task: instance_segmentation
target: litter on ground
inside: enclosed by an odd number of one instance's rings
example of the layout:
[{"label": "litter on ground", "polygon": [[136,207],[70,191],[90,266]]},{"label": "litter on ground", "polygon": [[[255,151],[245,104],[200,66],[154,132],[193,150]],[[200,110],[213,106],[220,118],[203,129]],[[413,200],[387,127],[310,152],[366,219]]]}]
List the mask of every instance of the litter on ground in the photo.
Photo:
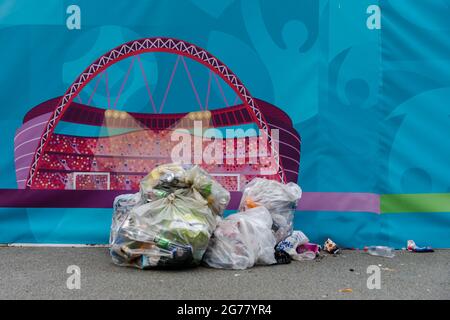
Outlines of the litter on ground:
[{"label": "litter on ground", "polygon": [[[110,252],[114,263],[120,266],[136,267],[142,269],[184,267],[190,267],[202,264],[213,268],[242,270],[258,265],[289,264],[292,260],[301,261],[315,260],[320,261],[323,257],[321,250],[335,257],[340,253],[340,247],[330,238],[326,239],[322,247],[314,243],[300,230],[293,230],[294,213],[302,194],[301,188],[293,182],[286,184],[257,177],[245,186],[239,206],[239,212],[223,217],[231,198],[230,193],[207,172],[198,166],[192,165],[166,164],[156,167],[140,183],[140,191],[135,194],[127,194],[116,197],[113,206],[114,210],[110,235]],[[364,252],[374,256],[393,258],[396,254],[393,248],[382,246],[370,246],[364,248]],[[408,240],[407,250],[413,252],[432,252],[431,247],[418,247],[413,240]],[[396,271],[384,267],[383,271]],[[348,292],[352,289],[346,288],[343,292]]]}]

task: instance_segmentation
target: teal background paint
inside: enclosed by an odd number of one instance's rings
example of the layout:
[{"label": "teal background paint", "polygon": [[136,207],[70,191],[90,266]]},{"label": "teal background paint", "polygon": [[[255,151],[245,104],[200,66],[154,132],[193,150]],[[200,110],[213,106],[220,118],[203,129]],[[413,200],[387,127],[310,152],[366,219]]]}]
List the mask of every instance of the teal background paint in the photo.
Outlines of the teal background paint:
[{"label": "teal background paint", "polygon": [[[0,188],[16,188],[13,146],[15,131],[21,126],[23,117],[32,107],[51,98],[63,95],[74,79],[94,60],[117,45],[137,38],[164,36],[182,39],[207,49],[233,70],[254,96],[274,104],[288,113],[302,138],[302,153],[299,183],[306,192],[366,192],[380,194],[411,193],[450,193],[450,143],[448,138],[450,126],[450,0],[287,0],[283,1],[233,0],[134,0],[132,4],[122,0],[45,0],[0,0],[0,102],[2,106],[0,146]],[[356,247],[371,244],[387,244],[402,248],[410,237],[420,244],[450,248],[450,215],[446,213],[413,213],[381,214],[346,212],[297,212],[295,226],[306,232],[314,242],[323,242],[328,236],[343,246]],[[111,211],[106,209],[20,209],[0,208],[0,243],[29,242],[56,243],[103,243],[107,242]],[[161,66],[170,65],[174,56],[154,54],[143,57],[143,63],[152,76],[149,80],[156,93],[155,100],[161,100],[168,74]],[[121,99],[119,109],[138,112],[151,112],[150,104],[144,102],[146,95],[144,83],[132,75]],[[176,79],[173,85],[178,94],[167,101],[167,112],[179,112],[198,109],[194,98],[182,83],[185,79]],[[382,15],[381,30],[369,30],[366,25],[368,5],[380,5]],[[66,8],[73,3],[81,8],[81,30],[68,30]],[[125,62],[117,64],[111,83],[117,91],[128,66]],[[203,67],[192,64],[197,82],[206,84],[207,75]],[[100,90],[94,104],[105,106],[106,93]],[[212,101],[218,101],[220,93],[214,88]],[[227,97],[232,100],[232,92],[225,88]],[[199,90],[203,94],[207,88],[203,85]]]}]

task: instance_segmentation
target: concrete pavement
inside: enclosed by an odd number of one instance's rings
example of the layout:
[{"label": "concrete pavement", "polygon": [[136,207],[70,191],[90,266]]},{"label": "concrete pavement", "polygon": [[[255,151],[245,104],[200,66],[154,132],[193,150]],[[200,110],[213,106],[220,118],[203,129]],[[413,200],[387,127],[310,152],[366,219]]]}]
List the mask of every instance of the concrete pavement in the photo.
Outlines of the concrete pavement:
[{"label": "concrete pavement", "polygon": [[[243,271],[217,270],[201,267],[187,270],[173,271],[143,271],[113,266],[107,248],[32,248],[0,247],[0,299],[206,299],[450,299],[450,250],[439,250],[434,253],[413,253],[398,251],[396,257],[392,259],[370,256],[358,251],[345,251],[336,257],[325,254],[322,260],[303,262],[294,262],[288,265],[257,267]],[[68,290],[66,283],[69,276],[66,271],[69,265],[78,265],[81,271],[81,290]],[[367,269],[369,265],[379,266],[381,273],[381,289],[368,290],[367,285]],[[344,288],[351,288],[353,292],[338,292]]]}]

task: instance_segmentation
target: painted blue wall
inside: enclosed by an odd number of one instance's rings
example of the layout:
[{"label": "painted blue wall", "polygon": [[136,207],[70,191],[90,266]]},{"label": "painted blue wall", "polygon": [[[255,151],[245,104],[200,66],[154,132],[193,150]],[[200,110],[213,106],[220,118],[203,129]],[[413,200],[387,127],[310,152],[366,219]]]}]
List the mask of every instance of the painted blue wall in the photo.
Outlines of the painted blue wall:
[{"label": "painted blue wall", "polygon": [[[450,0],[299,0],[272,1],[244,0],[136,0],[132,2],[119,0],[45,0],[0,0],[0,102],[2,106],[0,146],[0,188],[16,188],[13,149],[14,135],[28,109],[44,101],[62,95],[72,82],[92,61],[115,46],[137,38],[165,36],[183,39],[206,49],[223,61],[237,74],[255,97],[271,102],[287,112],[303,139],[299,183],[305,191],[318,192],[419,193],[450,193],[450,143],[448,138],[450,126]],[[400,247],[409,234],[437,246],[450,244],[450,213],[421,213],[378,216],[370,213],[302,212],[297,214],[296,226],[306,231],[313,240],[320,242],[329,235],[345,246],[359,246],[371,243],[385,243]],[[0,213],[0,242],[40,242],[93,243],[106,242],[111,213],[107,210],[75,209],[17,209],[1,208]],[[160,99],[167,80],[167,72],[159,65],[170,62],[170,57],[149,56],[143,59],[146,68],[152,70],[151,84],[155,89],[156,99]],[[144,84],[133,76],[120,103],[141,112],[146,110]],[[66,9],[73,3],[81,8],[81,30],[68,30]],[[172,113],[195,107],[195,100],[175,97],[167,103]],[[366,12],[371,4],[381,7],[381,29],[369,29],[372,13]],[[116,76],[111,78],[112,87],[118,89],[127,65],[117,65]],[[180,97],[188,93],[179,82],[174,84]],[[99,90],[96,104],[104,105],[105,93]],[[206,75],[198,71],[199,82],[204,84]]]}]

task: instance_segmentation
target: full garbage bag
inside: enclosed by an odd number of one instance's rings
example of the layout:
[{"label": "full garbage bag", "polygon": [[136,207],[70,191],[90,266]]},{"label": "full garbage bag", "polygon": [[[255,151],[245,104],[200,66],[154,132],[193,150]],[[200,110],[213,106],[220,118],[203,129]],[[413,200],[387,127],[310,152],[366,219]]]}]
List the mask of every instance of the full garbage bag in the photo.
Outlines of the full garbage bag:
[{"label": "full garbage bag", "polygon": [[247,211],[230,215],[225,219],[219,222],[213,236],[210,241],[208,248],[203,258],[203,262],[207,265],[214,268],[235,269],[244,269],[253,267],[255,264],[266,265],[275,264],[275,249],[276,241],[273,233],[271,229],[272,225],[272,219],[268,210],[263,207],[258,207]]},{"label": "full garbage bag", "polygon": [[221,215],[228,205],[230,198],[230,193],[221,185],[216,181],[209,176],[204,170],[197,166],[194,166],[191,170],[187,171],[187,175],[186,180],[191,183],[194,189],[199,191],[199,192],[208,202],[208,204],[212,210],[216,215]]},{"label": "full garbage bag", "polygon": [[[230,198],[230,194],[205,171],[196,166],[182,166],[173,164],[157,167],[141,181],[139,193],[134,195],[125,195],[117,197],[114,203],[114,212],[110,238],[111,254],[114,263],[123,266],[132,266],[143,269],[158,267],[192,266],[199,264],[206,249],[210,238]],[[195,184],[196,179],[203,182]]]},{"label": "full garbage bag", "polygon": [[299,199],[301,198],[302,192],[301,188],[296,184],[292,182],[285,184],[273,180],[269,180],[261,178],[255,178],[244,189],[240,205],[239,210],[243,211],[260,206],[263,206],[269,210],[273,220],[273,224],[272,228],[275,234],[277,242],[279,242],[283,240],[291,234],[293,230],[293,223],[294,213]]},{"label": "full garbage bag", "polygon": [[207,200],[208,205],[215,214],[220,216],[226,208],[230,200],[230,193],[204,170],[198,166],[182,166],[175,164],[166,164],[156,168],[143,179],[140,184],[140,191],[143,197],[147,200],[158,198],[177,189],[184,189],[189,196],[189,190],[196,190],[203,198]]}]

